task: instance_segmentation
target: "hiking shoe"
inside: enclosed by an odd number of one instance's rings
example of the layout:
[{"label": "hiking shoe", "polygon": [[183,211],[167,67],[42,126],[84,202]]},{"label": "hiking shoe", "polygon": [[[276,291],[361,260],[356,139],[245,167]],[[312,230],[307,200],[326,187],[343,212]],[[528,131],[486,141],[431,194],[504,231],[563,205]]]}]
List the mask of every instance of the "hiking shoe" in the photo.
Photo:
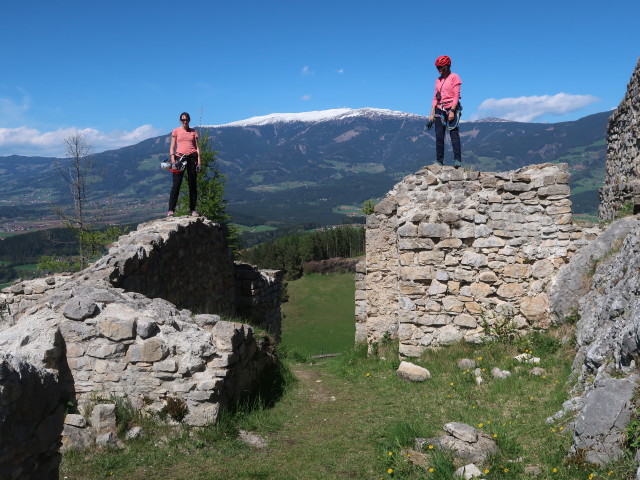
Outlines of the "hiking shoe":
[{"label": "hiking shoe", "polygon": [[454,167],[457,169],[461,167],[462,165],[461,161],[457,160],[454,163]]},{"label": "hiking shoe", "polygon": [[197,212],[195,210],[191,212],[191,216],[195,217],[199,216]]},{"label": "hiking shoe", "polygon": [[172,217],[174,216],[174,212],[170,210],[167,213],[167,217]]}]

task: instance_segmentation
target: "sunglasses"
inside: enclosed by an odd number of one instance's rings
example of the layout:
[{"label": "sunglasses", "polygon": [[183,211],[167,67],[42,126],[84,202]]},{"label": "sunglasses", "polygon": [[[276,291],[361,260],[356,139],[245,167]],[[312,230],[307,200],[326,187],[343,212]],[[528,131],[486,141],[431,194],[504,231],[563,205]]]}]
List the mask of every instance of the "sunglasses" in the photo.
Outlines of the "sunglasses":
[{"label": "sunglasses", "polygon": [[438,66],[436,67],[438,71],[439,71],[445,68],[445,66]]},{"label": "sunglasses", "polygon": [[181,118],[180,121],[183,122],[187,122],[190,121],[186,118]]}]

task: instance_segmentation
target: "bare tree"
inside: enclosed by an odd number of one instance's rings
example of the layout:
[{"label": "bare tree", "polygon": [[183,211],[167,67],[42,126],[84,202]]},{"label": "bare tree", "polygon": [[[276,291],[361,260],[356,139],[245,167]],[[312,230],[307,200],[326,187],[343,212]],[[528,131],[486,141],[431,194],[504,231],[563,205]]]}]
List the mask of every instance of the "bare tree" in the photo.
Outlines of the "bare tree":
[{"label": "bare tree", "polygon": [[74,230],[79,239],[79,257],[80,269],[85,268],[90,255],[95,248],[94,244],[96,240],[95,235],[91,230],[104,216],[104,212],[89,215],[89,200],[87,196],[92,184],[96,183],[102,177],[95,174],[95,163],[91,154],[93,149],[82,133],[76,131],[64,138],[66,156],[69,160],[65,165],[59,164],[58,167],[64,180],[68,183],[73,200],[73,209],[69,210],[59,206],[53,206],[54,213],[60,217],[68,227]]}]

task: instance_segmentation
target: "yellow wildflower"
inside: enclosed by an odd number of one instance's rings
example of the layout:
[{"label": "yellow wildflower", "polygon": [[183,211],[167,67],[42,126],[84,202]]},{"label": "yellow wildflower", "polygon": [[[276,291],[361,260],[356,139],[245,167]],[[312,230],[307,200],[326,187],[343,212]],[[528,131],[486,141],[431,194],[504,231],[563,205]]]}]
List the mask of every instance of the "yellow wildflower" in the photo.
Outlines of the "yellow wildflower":
[{"label": "yellow wildflower", "polygon": [[485,425],[483,423],[479,423],[478,426],[480,428],[481,428]]},{"label": "yellow wildflower", "polygon": [[389,468],[387,472],[388,474],[392,474],[393,473],[393,469]]},{"label": "yellow wildflower", "polygon": [[553,473],[557,473],[558,469],[554,467],[552,470]]},{"label": "yellow wildflower", "polygon": [[432,466],[430,469],[429,467],[429,472],[432,473],[434,472],[434,468]]},{"label": "yellow wildflower", "polygon": [[428,449],[432,449],[435,447],[433,445],[429,445],[428,448]]},{"label": "yellow wildflower", "polygon": [[485,469],[484,472],[484,474],[489,474],[490,472],[490,470],[489,469]]}]

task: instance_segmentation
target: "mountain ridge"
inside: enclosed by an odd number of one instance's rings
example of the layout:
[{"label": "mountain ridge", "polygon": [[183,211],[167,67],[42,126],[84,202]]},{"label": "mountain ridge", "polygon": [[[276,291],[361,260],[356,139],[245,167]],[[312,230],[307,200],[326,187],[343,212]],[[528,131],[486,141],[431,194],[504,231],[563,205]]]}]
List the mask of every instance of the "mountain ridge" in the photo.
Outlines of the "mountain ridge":
[{"label": "mountain ridge", "polygon": [[[222,171],[227,175],[228,210],[237,222],[254,225],[316,222],[322,224],[339,223],[345,212],[355,213],[364,200],[383,197],[401,178],[432,162],[435,155],[435,140],[433,132],[425,129],[426,117],[391,110],[368,108],[267,115],[220,126],[195,127],[208,131]],[[575,212],[593,212],[597,207],[597,190],[602,184],[606,152],[605,131],[610,112],[602,112],[573,121],[556,123],[528,123],[489,119],[465,122],[461,127],[464,167],[485,171],[506,171],[532,163],[568,162],[572,173],[572,196]],[[94,154],[94,158],[107,175],[93,186],[97,198],[112,198],[121,214],[115,221],[145,220],[164,212],[172,176],[159,168],[159,162],[168,156],[169,134],[145,140],[134,145]],[[67,196],[67,187],[54,167],[64,159],[45,157],[0,156],[0,170],[4,181],[0,188],[0,218],[10,218],[18,206],[33,210],[33,218],[44,216],[50,203],[64,201]],[[445,163],[450,163],[451,152],[447,150]]]}]

